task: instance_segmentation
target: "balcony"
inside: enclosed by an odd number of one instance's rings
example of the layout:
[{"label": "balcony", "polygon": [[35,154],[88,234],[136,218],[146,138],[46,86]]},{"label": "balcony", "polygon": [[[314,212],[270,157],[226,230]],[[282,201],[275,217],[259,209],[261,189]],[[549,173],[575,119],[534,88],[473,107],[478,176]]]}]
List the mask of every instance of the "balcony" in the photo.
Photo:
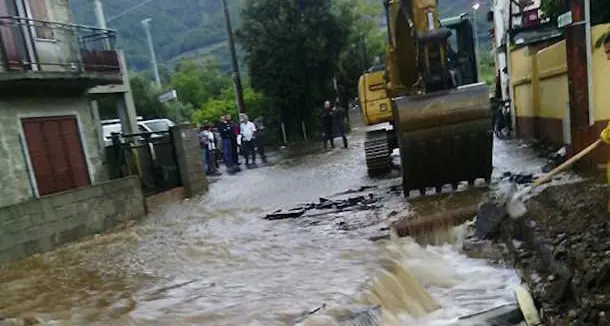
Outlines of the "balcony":
[{"label": "balcony", "polygon": [[122,80],[118,56],[115,49],[116,35],[115,31],[79,25],[45,21],[39,21],[23,17],[0,17],[0,90],[7,89],[11,91],[25,89],[29,92],[40,90],[44,91],[65,89],[82,91],[95,86],[114,84],[120,84]]}]

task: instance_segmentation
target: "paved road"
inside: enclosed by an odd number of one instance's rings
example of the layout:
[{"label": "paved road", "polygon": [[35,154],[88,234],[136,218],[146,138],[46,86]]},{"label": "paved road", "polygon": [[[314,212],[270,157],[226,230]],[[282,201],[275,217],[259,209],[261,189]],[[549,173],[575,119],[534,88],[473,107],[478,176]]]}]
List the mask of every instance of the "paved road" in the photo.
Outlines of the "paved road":
[{"label": "paved road", "polygon": [[[349,149],[319,150],[282,159],[272,166],[243,171],[235,175],[226,174],[212,184],[208,196],[169,207],[128,230],[78,243],[56,251],[27,259],[0,273],[0,315],[13,316],[23,313],[33,313],[58,325],[284,325],[305,310],[314,308],[323,303],[337,307],[345,305],[358,293],[364,281],[379,267],[378,258],[385,249],[370,242],[366,237],[386,225],[389,212],[406,212],[412,207],[400,196],[389,196],[378,210],[364,214],[339,215],[313,222],[309,220],[268,221],[260,219],[265,212],[295,204],[315,201],[320,197],[367,185],[378,185],[382,192],[399,183],[400,179],[369,180],[363,167],[362,128],[356,128],[351,136]],[[474,261],[448,248],[413,249],[412,256],[421,258],[435,253],[443,257],[462,288],[456,292],[440,287],[431,291],[447,308],[433,318],[446,319],[505,299],[507,282],[514,280],[512,272],[492,268],[480,261]],[[496,175],[529,167],[535,158],[517,144],[498,143],[495,152]],[[487,279],[489,291],[480,299],[464,300],[464,293],[475,291],[481,279]],[[413,260],[417,270],[424,271],[432,266],[421,260]],[[346,223],[363,226],[350,231],[338,226]]]}]

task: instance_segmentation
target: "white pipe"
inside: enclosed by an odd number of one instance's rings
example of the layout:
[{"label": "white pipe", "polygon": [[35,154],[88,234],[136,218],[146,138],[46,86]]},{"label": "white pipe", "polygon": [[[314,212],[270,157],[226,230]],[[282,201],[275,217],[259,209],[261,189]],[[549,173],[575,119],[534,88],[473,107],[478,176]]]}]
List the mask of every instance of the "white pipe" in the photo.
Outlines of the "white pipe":
[{"label": "white pipe", "polygon": [[589,122],[589,126],[591,126],[595,123],[594,114],[593,74],[592,61],[592,42],[591,19],[591,15],[590,0],[584,0],[586,28],[586,48],[587,70],[588,92],[588,104]]}]

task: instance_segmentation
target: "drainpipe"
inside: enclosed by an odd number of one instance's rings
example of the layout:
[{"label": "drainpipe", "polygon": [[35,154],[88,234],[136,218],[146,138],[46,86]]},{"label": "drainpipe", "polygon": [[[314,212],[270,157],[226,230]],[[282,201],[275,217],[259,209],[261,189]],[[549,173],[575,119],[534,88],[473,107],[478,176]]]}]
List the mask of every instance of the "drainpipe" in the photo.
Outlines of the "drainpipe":
[{"label": "drainpipe", "polygon": [[505,0],[508,1],[509,10],[508,26],[505,32],[506,38],[506,63],[508,74],[508,82],[507,80],[509,86],[508,90],[508,94],[510,101],[511,120],[512,128],[513,132],[517,135],[519,134],[517,123],[517,115],[514,94],[513,83],[511,74],[512,70],[512,58],[511,53],[512,35],[513,19],[512,21],[513,9],[513,3],[509,0]]},{"label": "drainpipe", "polygon": [[32,198],[37,198],[36,189],[33,178],[32,177],[32,173],[33,173],[30,168],[29,163],[26,152],[26,144],[25,146],[23,136],[19,135],[19,139],[21,151],[24,162],[24,164],[28,177]]},{"label": "drainpipe", "polygon": [[594,106],[593,87],[592,48],[592,41],[591,18],[591,11],[590,0],[584,0],[585,21],[586,37],[586,48],[587,70],[588,94],[588,104],[589,122],[589,126],[593,126],[595,122],[594,115]]}]

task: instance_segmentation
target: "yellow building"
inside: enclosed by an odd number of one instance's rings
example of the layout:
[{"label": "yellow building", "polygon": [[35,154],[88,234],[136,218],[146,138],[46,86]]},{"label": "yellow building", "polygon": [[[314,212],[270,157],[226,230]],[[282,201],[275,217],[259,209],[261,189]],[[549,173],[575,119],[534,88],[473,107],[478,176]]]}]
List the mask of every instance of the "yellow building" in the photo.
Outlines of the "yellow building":
[{"label": "yellow building", "polygon": [[[561,38],[551,37],[540,41],[513,47],[510,52],[509,63],[517,132],[520,137],[541,139],[557,146],[569,145],[576,150],[582,149],[597,139],[602,129],[607,126],[610,115],[610,92],[607,87],[610,83],[610,62],[603,46],[594,47],[598,40],[603,40],[610,30],[610,23],[592,27],[593,52],[592,56],[593,86],[589,99],[592,103],[593,110],[589,115],[589,126],[584,128],[575,128],[571,122],[574,112],[570,112],[570,100],[566,41]],[[606,164],[610,152],[607,147],[602,147],[586,158],[591,165]]]}]

